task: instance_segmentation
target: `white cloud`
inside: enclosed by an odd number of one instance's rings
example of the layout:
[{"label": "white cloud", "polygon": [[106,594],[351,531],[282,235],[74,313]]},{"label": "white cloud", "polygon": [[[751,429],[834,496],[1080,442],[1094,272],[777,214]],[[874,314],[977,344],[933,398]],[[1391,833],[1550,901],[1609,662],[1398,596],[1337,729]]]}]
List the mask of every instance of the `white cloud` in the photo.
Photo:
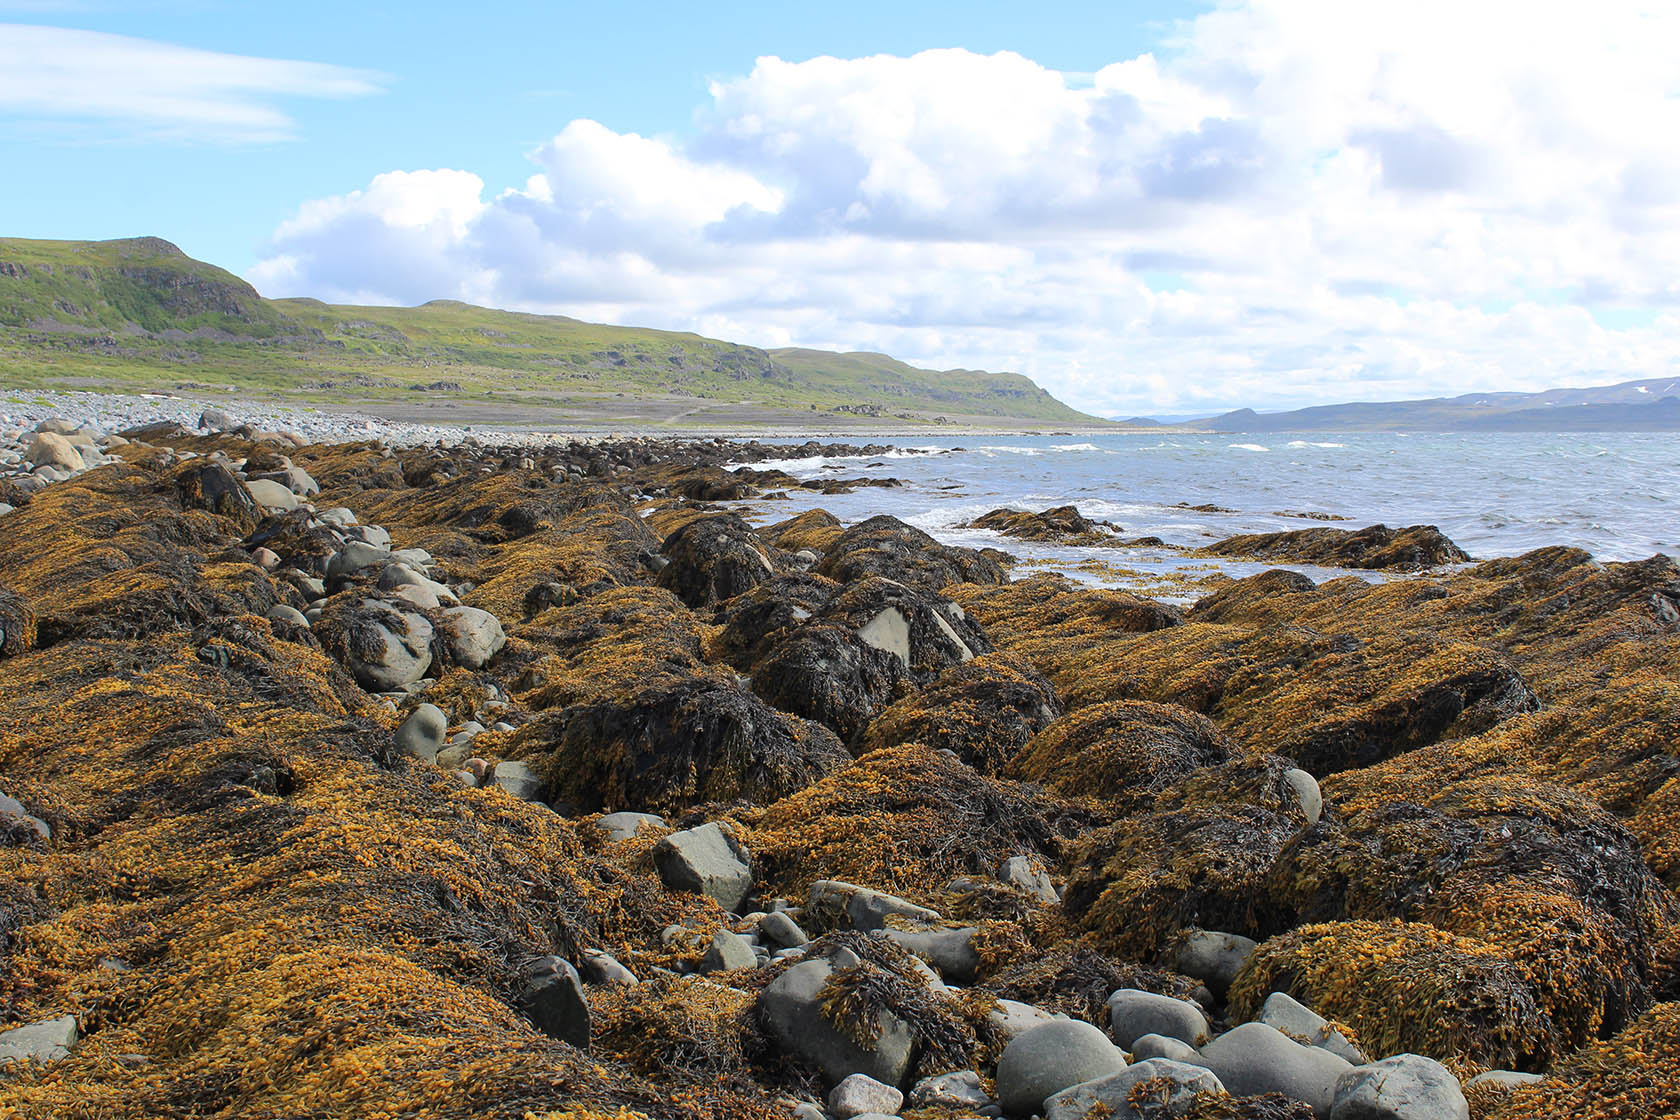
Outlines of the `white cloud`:
[{"label": "white cloud", "polygon": [[257,142],[289,139],[294,123],[277,104],[286,97],[343,98],[378,93],[378,77],[368,72],[314,62],[259,58],[207,51],[151,40],[97,32],[34,25],[0,24],[0,114],[34,120],[67,118],[100,122],[131,134],[194,140]]},{"label": "white cloud", "polygon": [[1680,130],[1680,11],[1606,0],[1587,18],[1561,6],[1428,0],[1406,6],[1255,0],[1186,23],[1163,49],[1072,79],[1016,54],[937,50],[906,57],[760,59],[748,75],[714,84],[689,136],[652,139],[577,120],[531,154],[537,173],[492,197],[469,172],[387,173],[360,192],[308,204],[276,232],[273,254],[250,277],[268,292],[408,303],[445,295],[501,306],[692,330],[748,342],[881,350],[928,365],[1021,370],[1079,406],[1117,414],[1515,388],[1672,373],[1680,362],[1670,317],[1618,332],[1601,327],[1588,308],[1680,308],[1680,170],[1671,143]]}]

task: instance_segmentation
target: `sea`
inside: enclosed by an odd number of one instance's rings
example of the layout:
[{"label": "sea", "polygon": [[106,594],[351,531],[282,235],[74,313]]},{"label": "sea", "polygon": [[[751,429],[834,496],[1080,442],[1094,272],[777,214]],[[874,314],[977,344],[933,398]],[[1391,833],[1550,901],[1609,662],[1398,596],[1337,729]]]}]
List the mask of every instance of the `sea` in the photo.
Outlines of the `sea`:
[{"label": "sea", "polygon": [[[779,468],[803,480],[863,477],[898,479],[897,488],[861,487],[849,494],[819,495],[791,490],[789,499],[748,503],[749,520],[762,524],[821,507],[848,524],[879,513],[895,515],[948,544],[1005,549],[1017,558],[1016,576],[1047,569],[1096,585],[1125,587],[1171,601],[1193,601],[1216,579],[1288,566],[1321,580],[1348,573],[1311,566],[1212,560],[1183,552],[1232,535],[1315,527],[1434,525],[1476,559],[1510,556],[1550,544],[1580,547],[1602,561],[1639,559],[1680,548],[1680,435],[1636,433],[1388,433],[1227,435],[1143,433],[907,440],[890,451],[872,456],[790,457],[752,464],[760,469]],[[1158,537],[1165,547],[1083,548],[1017,541],[967,525],[997,507],[1036,511],[1068,504],[1115,527],[1116,540]],[[1342,520],[1322,521],[1303,515],[1329,515]]]}]

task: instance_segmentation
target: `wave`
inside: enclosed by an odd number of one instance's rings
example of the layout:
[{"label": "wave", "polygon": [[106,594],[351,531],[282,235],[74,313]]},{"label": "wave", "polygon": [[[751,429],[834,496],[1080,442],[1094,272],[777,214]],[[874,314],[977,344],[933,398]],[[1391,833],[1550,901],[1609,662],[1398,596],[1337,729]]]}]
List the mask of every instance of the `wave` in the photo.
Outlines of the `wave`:
[{"label": "wave", "polygon": [[1304,448],[1308,447],[1327,448],[1344,448],[1345,444],[1333,442],[1318,442],[1299,440],[1289,442],[1288,446],[1292,448]]},{"label": "wave", "polygon": [[1053,445],[1051,450],[1060,451],[1072,451],[1095,452],[1102,450],[1095,445],[1088,443],[1077,443],[1079,444],[1057,445]]},{"label": "wave", "polygon": [[1228,448],[1255,452],[1267,452],[1271,449],[1261,445],[1249,443],[1242,443],[1238,444],[1229,444]]}]

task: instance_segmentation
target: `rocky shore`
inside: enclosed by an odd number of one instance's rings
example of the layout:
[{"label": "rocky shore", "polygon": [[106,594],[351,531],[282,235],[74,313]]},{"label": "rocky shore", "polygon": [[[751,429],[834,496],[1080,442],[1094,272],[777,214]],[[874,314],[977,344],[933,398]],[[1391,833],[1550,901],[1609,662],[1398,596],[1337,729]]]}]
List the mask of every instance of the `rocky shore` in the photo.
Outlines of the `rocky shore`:
[{"label": "rocky shore", "polygon": [[[889,516],[845,525],[818,509],[757,529],[732,505],[770,492],[865,486],[753,468],[786,447],[651,439],[313,442],[276,424],[205,415],[116,426],[76,416],[0,431],[0,1117],[493,1117],[586,1120],[749,1118],[1399,1120],[1680,1115],[1680,570],[1668,557],[1610,565],[1561,547],[1474,565],[1427,530],[1311,530],[1229,547],[1452,570],[1378,584],[1276,571],[1224,583],[1186,609],[1046,575],[1012,581],[1006,554],[948,546]],[[1103,528],[1068,509],[996,519],[1002,532],[1104,536]]]}]

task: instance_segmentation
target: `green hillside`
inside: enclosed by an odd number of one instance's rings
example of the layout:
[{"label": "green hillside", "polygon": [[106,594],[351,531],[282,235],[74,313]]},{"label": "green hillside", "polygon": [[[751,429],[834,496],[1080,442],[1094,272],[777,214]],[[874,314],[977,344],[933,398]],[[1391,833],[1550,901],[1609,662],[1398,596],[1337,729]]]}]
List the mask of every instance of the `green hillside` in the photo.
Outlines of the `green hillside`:
[{"label": "green hillside", "polygon": [[1022,375],[917,369],[883,355],[794,349],[769,351],[684,333],[591,324],[568,318],[499,311],[443,300],[412,308],[338,306],[307,299],[266,300],[237,276],[195,260],[159,238],[96,242],[0,239],[0,382],[8,389],[179,390],[364,408],[399,418],[558,423],[568,419],[617,424],[809,423],[815,415],[827,423],[1102,424],[1064,405]]}]

